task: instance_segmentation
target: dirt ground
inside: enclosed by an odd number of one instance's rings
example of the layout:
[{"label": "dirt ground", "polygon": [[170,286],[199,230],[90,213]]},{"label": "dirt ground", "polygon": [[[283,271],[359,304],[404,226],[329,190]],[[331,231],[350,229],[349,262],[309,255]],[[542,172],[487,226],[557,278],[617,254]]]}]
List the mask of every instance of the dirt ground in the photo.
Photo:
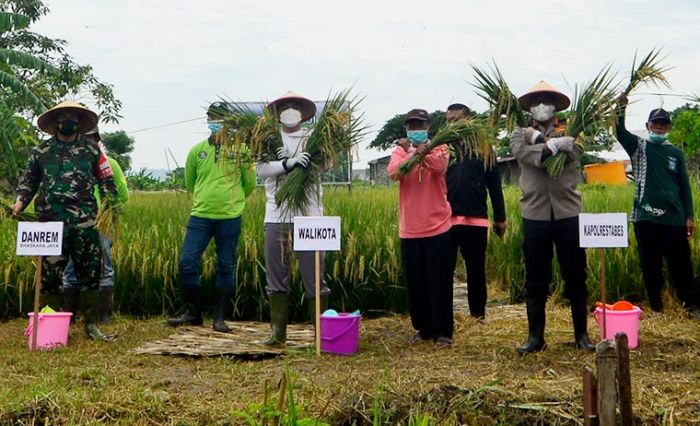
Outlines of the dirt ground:
[{"label": "dirt ground", "polygon": [[[175,331],[158,318],[144,320],[121,317],[108,330],[120,333],[116,344],[90,343],[76,327],[71,333],[69,346],[51,352],[30,353],[23,332],[27,319],[4,322],[0,328],[0,424],[96,424],[113,423],[146,425],[261,424],[267,409],[277,404],[278,388],[287,365],[289,369],[296,415],[300,419],[316,418],[333,425],[398,424],[449,424],[487,425],[582,424],[582,367],[595,365],[595,355],[574,349],[569,307],[554,300],[547,305],[547,351],[522,357],[514,349],[525,340],[527,327],[523,305],[501,305],[499,295],[491,295],[485,323],[474,320],[464,312],[464,288],[456,288],[456,333],[452,349],[438,351],[431,342],[410,346],[406,342],[412,331],[406,315],[363,320],[359,354],[345,357],[326,354],[317,359],[312,351],[294,350],[279,358],[251,361],[221,357],[199,358],[133,354],[133,349],[148,341],[164,338]],[[700,425],[700,322],[688,320],[676,306],[661,314],[645,314],[640,323],[640,347],[630,354],[634,407],[638,425]],[[589,330],[592,338],[599,332],[591,315]]]}]

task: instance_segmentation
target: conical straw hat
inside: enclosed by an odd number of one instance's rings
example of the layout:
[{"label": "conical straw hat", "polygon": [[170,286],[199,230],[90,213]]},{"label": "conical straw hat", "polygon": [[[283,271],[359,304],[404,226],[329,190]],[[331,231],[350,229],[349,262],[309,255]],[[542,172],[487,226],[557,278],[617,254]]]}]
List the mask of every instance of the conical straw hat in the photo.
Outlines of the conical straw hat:
[{"label": "conical straw hat", "polygon": [[289,91],[280,97],[270,102],[267,108],[271,109],[278,118],[281,111],[278,109],[288,103],[295,103],[302,107],[302,121],[306,121],[313,117],[316,113],[316,106],[314,102],[304,97],[293,92]]},{"label": "conical straw hat", "polygon": [[558,111],[564,110],[569,107],[571,101],[564,93],[544,81],[540,81],[540,82],[523,95],[519,97],[519,103],[524,110],[529,110],[532,105],[531,99],[535,95],[543,93],[548,93],[553,95],[555,100],[555,109]]},{"label": "conical straw hat", "polygon": [[83,105],[79,103],[71,101],[65,101],[58,104],[52,108],[40,115],[38,119],[38,127],[44,132],[53,135],[57,132],[57,123],[56,119],[58,114],[63,111],[68,110],[76,113],[79,117],[79,125],[78,132],[80,133],[87,132],[95,128],[98,122],[98,118],[97,114],[87,108]]}]

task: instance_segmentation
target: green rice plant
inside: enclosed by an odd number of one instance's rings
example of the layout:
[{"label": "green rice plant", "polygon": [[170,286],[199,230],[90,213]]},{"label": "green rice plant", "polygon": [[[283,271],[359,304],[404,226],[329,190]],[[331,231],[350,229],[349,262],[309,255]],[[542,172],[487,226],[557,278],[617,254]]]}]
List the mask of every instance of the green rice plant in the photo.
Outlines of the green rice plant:
[{"label": "green rice plant", "polygon": [[666,58],[665,56],[661,57],[661,48],[653,49],[637,64],[637,51],[635,54],[630,75],[630,81],[624,91],[624,95],[628,95],[633,91],[641,84],[652,84],[658,86],[670,87],[669,82],[664,74],[672,68],[660,65]]},{"label": "green rice plant", "polygon": [[494,61],[492,66],[490,66],[488,71],[479,68],[473,64],[470,65],[474,73],[475,83],[470,84],[475,88],[477,95],[486,101],[489,105],[488,112],[488,122],[498,133],[498,130],[505,130],[511,132],[518,127],[526,127],[529,123],[529,116],[523,111],[517,98],[511,91],[500,70]]}]

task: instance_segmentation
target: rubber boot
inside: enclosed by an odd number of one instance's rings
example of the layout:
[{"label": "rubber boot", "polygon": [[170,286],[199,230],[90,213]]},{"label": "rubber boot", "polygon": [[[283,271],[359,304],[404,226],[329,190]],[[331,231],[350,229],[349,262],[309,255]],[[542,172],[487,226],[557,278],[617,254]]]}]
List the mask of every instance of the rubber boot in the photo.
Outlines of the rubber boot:
[{"label": "rubber boot", "polygon": [[78,313],[80,305],[80,301],[81,289],[73,287],[65,287],[63,290],[63,303],[64,311],[72,313],[71,320],[70,319],[71,324],[75,324],[78,318]]},{"label": "rubber boot", "polygon": [[92,340],[97,341],[110,342],[115,340],[116,336],[104,334],[98,327],[98,322],[100,318],[101,304],[101,300],[104,296],[101,290],[89,290],[84,292],[83,293],[83,309],[86,335]]},{"label": "rubber boot", "polygon": [[183,287],[183,291],[186,301],[186,310],[182,316],[174,318],[170,318],[168,321],[168,325],[175,327],[186,325],[202,326],[203,322],[201,310],[201,287],[197,286],[187,287]]},{"label": "rubber boot", "polygon": [[[309,298],[311,299],[306,299],[306,303],[307,307],[308,317],[311,323],[315,325],[315,314],[316,316],[315,307],[315,298]],[[328,295],[320,295],[320,314],[322,315],[328,308]]]},{"label": "rubber boot", "polygon": [[522,346],[518,347],[517,350],[520,354],[525,354],[543,350],[545,346],[544,333],[546,317],[545,309],[546,305],[546,298],[535,298],[531,297],[526,299],[526,305],[528,321],[528,326],[529,334],[527,342]]},{"label": "rubber boot", "polygon": [[269,295],[270,311],[270,317],[272,333],[270,337],[265,341],[263,343],[268,346],[279,347],[284,347],[286,344],[286,337],[289,303],[289,296],[286,294]]},{"label": "rubber boot", "polygon": [[216,288],[216,296],[214,317],[213,326],[212,326],[215,331],[225,333],[230,333],[231,329],[226,325],[225,320],[225,312],[227,304],[230,303],[231,297],[233,293],[231,289],[221,288]]},{"label": "rubber boot", "polygon": [[40,310],[47,306],[51,307],[54,311],[58,312],[62,310],[63,303],[63,299],[60,293],[40,293],[40,303],[39,308]]},{"label": "rubber boot", "polygon": [[100,324],[112,324],[113,299],[113,289],[112,285],[107,287],[101,287],[100,319]]},{"label": "rubber boot", "polygon": [[574,334],[576,347],[593,353],[596,349],[595,345],[590,342],[587,332],[587,326],[588,308],[587,297],[579,297],[571,300],[571,311],[574,330]]}]

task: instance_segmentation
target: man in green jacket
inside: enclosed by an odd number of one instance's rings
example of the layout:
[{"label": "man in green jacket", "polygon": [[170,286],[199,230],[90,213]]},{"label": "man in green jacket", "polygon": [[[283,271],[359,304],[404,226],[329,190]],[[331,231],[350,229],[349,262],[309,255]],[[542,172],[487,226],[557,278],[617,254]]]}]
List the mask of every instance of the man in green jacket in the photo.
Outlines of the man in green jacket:
[{"label": "man in green jacket", "polygon": [[[100,309],[100,323],[109,324],[112,320],[114,285],[114,270],[111,253],[113,239],[100,233],[100,239],[102,243],[102,269],[100,281],[101,294]],[[80,288],[75,271],[72,258],[70,258],[63,275],[65,308],[74,312],[79,295]],[[121,167],[117,161],[107,155],[106,157],[112,170],[117,193],[115,204],[122,205],[127,201],[129,196],[126,178]],[[84,139],[97,144],[103,149],[98,126],[84,134]],[[99,207],[101,200],[98,188],[95,187],[94,194]]]},{"label": "man in green jacket", "polygon": [[694,279],[689,242],[695,235],[693,200],[683,152],[666,139],[672,125],[670,113],[660,108],[651,111],[646,126],[649,133],[648,138],[636,137],[625,128],[625,108],[628,100],[624,94],[618,99],[621,110],[616,128],[617,138],[631,158],[636,187],[632,218],[636,236],[644,283],[652,310],[661,311],[663,307],[661,293],[664,282],[662,270],[663,257],[666,259],[670,276],[678,297],[691,316],[700,320],[700,292]]},{"label": "man in green jacket", "polygon": [[199,269],[202,255],[213,236],[217,252],[216,297],[213,329],[220,332],[231,332],[224,320],[226,303],[230,300],[235,287],[236,249],[242,226],[242,216],[246,198],[254,189],[256,182],[255,170],[245,148],[228,150],[221,146],[221,116],[226,110],[227,106],[219,101],[209,107],[207,114],[208,126],[211,132],[208,139],[194,146],[188,154],[185,170],[185,181],[187,189],[193,193],[193,206],[187,229],[179,265],[181,283],[186,303],[186,310],[182,316],[169,319],[168,324],[173,326],[202,324],[201,286]]}]

